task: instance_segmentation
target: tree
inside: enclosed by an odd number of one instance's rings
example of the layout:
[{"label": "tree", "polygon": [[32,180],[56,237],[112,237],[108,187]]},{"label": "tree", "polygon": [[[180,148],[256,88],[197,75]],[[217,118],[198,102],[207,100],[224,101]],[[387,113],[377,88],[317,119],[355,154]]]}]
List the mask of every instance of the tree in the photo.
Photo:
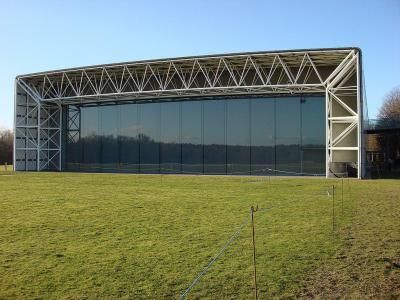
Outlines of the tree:
[{"label": "tree", "polygon": [[383,103],[381,107],[378,115],[379,119],[390,120],[400,120],[400,86],[392,89],[385,97]]},{"label": "tree", "polygon": [[388,168],[392,170],[400,165],[400,96],[400,85],[390,91],[385,97],[383,103],[381,107],[378,116],[381,127],[386,130],[379,134],[379,142],[381,146],[382,152],[384,152],[385,160],[388,164]]},{"label": "tree", "polygon": [[4,164],[6,161],[8,164],[12,164],[13,156],[13,132],[10,130],[0,129],[0,165]]}]

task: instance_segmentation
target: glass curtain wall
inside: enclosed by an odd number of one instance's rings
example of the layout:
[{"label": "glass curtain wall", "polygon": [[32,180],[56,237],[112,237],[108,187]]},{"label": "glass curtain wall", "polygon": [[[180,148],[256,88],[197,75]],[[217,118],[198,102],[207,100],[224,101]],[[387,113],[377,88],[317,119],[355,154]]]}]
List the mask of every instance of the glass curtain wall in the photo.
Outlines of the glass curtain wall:
[{"label": "glass curtain wall", "polygon": [[284,97],[216,99],[168,102],[132,103],[108,105],[70,106],[67,112],[67,118],[76,117],[76,112],[80,111],[79,134],[76,134],[77,128],[72,128],[70,124],[76,125],[76,122],[65,122],[68,126],[66,135],[76,137],[67,139],[65,155],[65,169],[98,172],[168,173],[262,175],[290,175],[325,174],[325,98],[321,96]]},{"label": "glass curtain wall", "polygon": [[119,160],[119,166],[118,170],[122,172],[139,172],[140,160],[139,156],[140,146],[139,140],[140,134],[140,129],[139,114],[138,105],[126,104],[128,105],[117,105],[119,112],[119,117],[118,138]]},{"label": "glass curtain wall", "polygon": [[264,99],[255,99],[250,102],[251,108],[251,116],[250,120],[251,130],[250,138],[251,142],[250,152],[251,160],[251,173],[257,175],[261,175],[265,174],[270,175],[274,175],[276,166],[275,163],[276,159],[275,142],[275,109],[276,103],[275,99],[268,101]]},{"label": "glass curtain wall", "polygon": [[181,167],[182,173],[204,173],[203,154],[203,103],[200,101],[186,101],[180,103],[181,111],[180,119],[181,118],[180,128],[181,136]]}]

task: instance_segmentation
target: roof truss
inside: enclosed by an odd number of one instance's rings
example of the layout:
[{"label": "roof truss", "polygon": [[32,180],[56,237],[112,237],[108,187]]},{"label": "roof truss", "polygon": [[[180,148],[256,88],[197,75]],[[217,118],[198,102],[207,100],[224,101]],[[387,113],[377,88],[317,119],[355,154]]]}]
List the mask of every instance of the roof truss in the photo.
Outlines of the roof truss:
[{"label": "roof truss", "polygon": [[63,103],[108,101],[112,100],[161,98],[233,94],[254,93],[287,93],[324,92],[326,85],[332,77],[332,71],[339,66],[355,50],[349,49],[337,50],[288,52],[268,53],[253,53],[238,55],[228,55],[144,62],[135,62],[115,65],[106,65],[18,76],[17,81],[27,87],[40,101],[53,102],[62,101]]}]

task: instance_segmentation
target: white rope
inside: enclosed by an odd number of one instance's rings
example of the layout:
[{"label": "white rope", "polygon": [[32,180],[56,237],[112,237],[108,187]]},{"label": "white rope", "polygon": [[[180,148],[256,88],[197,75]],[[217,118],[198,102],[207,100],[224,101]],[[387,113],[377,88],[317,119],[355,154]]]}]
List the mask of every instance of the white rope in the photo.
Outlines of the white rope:
[{"label": "white rope", "polygon": [[[227,242],[217,253],[213,258],[207,265],[196,277],[188,287],[180,296],[177,300],[181,300],[185,298],[190,291],[200,280],[210,268],[218,259],[224,252],[234,241],[239,235],[240,233],[243,229],[249,222],[251,217],[247,217],[232,236],[231,236]],[[259,211],[264,211],[268,210],[272,208],[272,206],[269,207],[256,210]]]},{"label": "white rope", "polygon": [[194,286],[198,283],[201,278],[209,269],[214,263],[224,252],[233,242],[239,235],[242,230],[248,223],[250,219],[251,218],[247,217],[237,230],[230,238],[227,242],[218,252],[202,271],[196,277],[189,286],[181,295],[178,299],[179,300],[184,299],[186,296]]},{"label": "white rope", "polygon": [[[224,173],[209,173],[209,174],[201,172],[191,171],[187,171],[162,167],[158,167],[154,168],[140,168],[140,171],[164,171],[175,172],[166,174],[181,174],[204,175],[238,175],[242,174],[244,175],[259,172],[264,172],[268,171],[272,172],[285,174],[292,175],[297,176],[295,175],[304,176],[313,176],[317,177],[321,176],[325,176],[325,173],[315,173],[299,172],[282,170],[269,168],[264,168],[255,170],[245,171],[240,171]],[[77,163],[69,163],[72,165],[77,165],[82,166],[89,169],[95,169],[112,170],[119,171],[117,170],[126,171],[138,171],[138,169],[128,168],[124,168],[118,169],[114,168],[100,167],[93,166]],[[347,175],[347,171],[342,173],[334,173],[337,175]],[[269,175],[268,173],[263,175]]]}]

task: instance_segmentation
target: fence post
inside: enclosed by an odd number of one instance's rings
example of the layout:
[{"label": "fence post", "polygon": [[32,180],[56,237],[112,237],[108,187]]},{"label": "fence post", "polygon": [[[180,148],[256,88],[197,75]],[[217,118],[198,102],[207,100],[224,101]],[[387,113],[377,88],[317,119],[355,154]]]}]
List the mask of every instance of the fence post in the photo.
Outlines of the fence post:
[{"label": "fence post", "polygon": [[343,178],[342,176],[341,183],[341,202],[342,206],[341,204],[342,212],[342,216],[344,212],[343,196]]},{"label": "fence post", "polygon": [[332,185],[332,228],[334,234],[335,231],[335,185]]},{"label": "fence post", "polygon": [[7,162],[5,162],[4,168],[5,166],[5,171],[7,171]]},{"label": "fence post", "polygon": [[253,264],[254,272],[253,276],[254,284],[254,296],[255,300],[259,299],[258,298],[257,280],[256,263],[256,255],[255,236],[254,217],[254,212],[257,211],[258,207],[255,209],[252,205],[251,208],[251,214],[252,230],[252,234],[253,252]]}]

